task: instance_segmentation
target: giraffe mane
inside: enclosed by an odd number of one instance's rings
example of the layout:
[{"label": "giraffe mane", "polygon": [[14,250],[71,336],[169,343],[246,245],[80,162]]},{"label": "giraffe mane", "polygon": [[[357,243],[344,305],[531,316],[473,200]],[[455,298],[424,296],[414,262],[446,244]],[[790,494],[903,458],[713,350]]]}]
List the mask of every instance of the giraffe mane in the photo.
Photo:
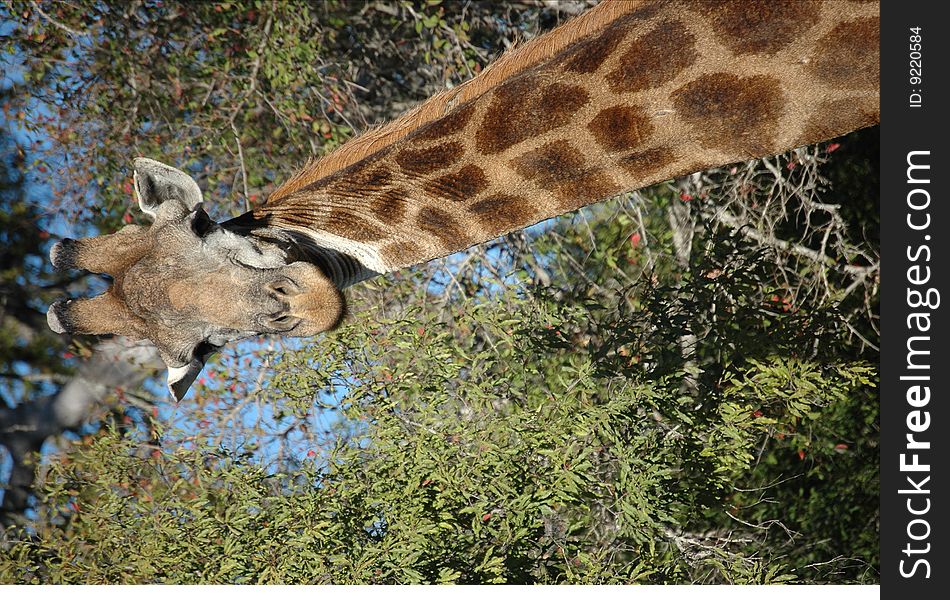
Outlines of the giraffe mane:
[{"label": "giraffe mane", "polygon": [[444,116],[457,106],[490,90],[507,80],[551,58],[576,41],[604,27],[616,19],[648,4],[648,0],[606,0],[566,23],[560,30],[561,35],[536,38],[507,51],[475,77],[451,89],[440,92],[391,121],[368,131],[348,141],[327,155],[312,160],[268,196],[268,202],[285,197],[327,176],[358,162],[408,135],[419,128]]}]

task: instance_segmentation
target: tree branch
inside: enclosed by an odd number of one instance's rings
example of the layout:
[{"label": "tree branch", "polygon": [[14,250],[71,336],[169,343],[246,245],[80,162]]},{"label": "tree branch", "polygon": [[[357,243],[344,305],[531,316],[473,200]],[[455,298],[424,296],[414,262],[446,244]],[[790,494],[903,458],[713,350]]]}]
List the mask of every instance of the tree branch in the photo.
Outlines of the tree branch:
[{"label": "tree branch", "polygon": [[114,337],[98,344],[92,356],[78,365],[77,374],[56,393],[31,402],[23,402],[12,409],[0,410],[0,444],[9,451],[13,464],[10,477],[0,510],[0,519],[7,522],[14,520],[27,507],[35,477],[35,465],[31,459],[32,455],[39,451],[46,439],[76,428],[89,418],[94,406],[99,403],[115,388],[120,386],[135,388],[145,380],[149,367],[161,366],[157,352],[151,345]]},{"label": "tree branch", "polygon": [[823,265],[854,277],[865,277],[871,272],[876,271],[879,265],[860,266],[841,264],[831,257],[819,251],[778,238],[773,235],[760,231],[750,224],[737,217],[724,209],[709,212],[710,216],[726,226],[740,231],[747,237],[765,245],[806,258]]},{"label": "tree branch", "polygon": [[78,37],[89,34],[85,32],[73,29],[55,19],[43,11],[38,2],[34,1],[30,2],[36,12],[48,21],[54,26],[63,31],[73,36]]}]

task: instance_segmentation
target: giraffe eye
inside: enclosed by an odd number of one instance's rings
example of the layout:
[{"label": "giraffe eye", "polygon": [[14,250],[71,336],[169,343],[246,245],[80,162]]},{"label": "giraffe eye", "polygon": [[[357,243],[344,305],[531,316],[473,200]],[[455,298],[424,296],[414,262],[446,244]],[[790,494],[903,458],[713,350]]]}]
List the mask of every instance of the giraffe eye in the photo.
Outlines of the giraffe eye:
[{"label": "giraffe eye", "polygon": [[210,218],[204,210],[200,208],[193,213],[191,224],[192,231],[200,238],[204,237],[215,228],[216,223]]},{"label": "giraffe eye", "polygon": [[203,363],[209,357],[220,349],[220,346],[213,344],[208,341],[201,341],[194,349],[192,353],[193,358],[200,359]]}]

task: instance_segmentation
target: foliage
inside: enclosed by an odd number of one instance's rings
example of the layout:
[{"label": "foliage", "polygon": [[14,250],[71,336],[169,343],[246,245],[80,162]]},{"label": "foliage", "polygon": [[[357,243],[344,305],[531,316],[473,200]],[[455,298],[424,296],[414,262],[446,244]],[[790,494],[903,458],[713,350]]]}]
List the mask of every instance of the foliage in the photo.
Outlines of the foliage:
[{"label": "foliage", "polygon": [[[4,110],[34,137],[35,168],[57,175],[54,207],[75,220],[114,230],[123,217],[131,219],[130,156],[154,156],[187,169],[199,182],[218,216],[235,216],[260,201],[308,158],[326,153],[354,134],[386,119],[448,85],[458,84],[480,70],[497,49],[498,38],[520,35],[523,29],[537,30],[541,20],[550,27],[560,12],[538,7],[496,6],[492,3],[380,2],[372,5],[337,0],[317,3],[253,0],[201,3],[143,0],[113,3],[88,0],[70,3],[10,1],[0,12],[13,25],[0,33],[0,49],[8,61],[21,63],[23,105],[8,104]],[[44,153],[43,137],[53,144]]]},{"label": "foliage", "polygon": [[0,396],[7,405],[13,405],[15,398],[44,392],[45,382],[69,372],[61,356],[65,349],[63,341],[46,327],[45,303],[52,300],[54,291],[70,283],[67,277],[53,273],[46,260],[50,235],[40,224],[43,219],[37,207],[25,201],[24,181],[20,169],[26,154],[12,140],[7,131],[0,129],[0,245],[3,249],[3,259],[0,265]]},{"label": "foliage", "polygon": [[[128,430],[106,429],[81,441],[51,466],[43,505],[48,507],[34,535],[17,539],[1,569],[7,581],[103,582],[520,583],[716,582],[749,583],[872,577],[877,543],[862,521],[873,517],[876,470],[863,461],[874,454],[873,366],[842,355],[844,329],[831,310],[806,306],[787,311],[770,300],[771,290],[756,283],[769,265],[736,235],[713,238],[690,272],[722,271],[717,278],[685,276],[676,289],[647,281],[604,304],[591,287],[576,286],[587,302],[563,303],[554,288],[525,289],[484,280],[480,297],[432,312],[403,307],[386,316],[370,310],[352,317],[332,341],[282,353],[259,400],[283,407],[288,430],[312,428],[322,407],[333,412],[325,432],[288,447],[281,464],[263,462],[258,448],[244,440],[232,445],[204,433],[169,430],[150,417]],[[695,307],[713,301],[722,315],[687,357],[676,351],[684,330],[711,316]],[[419,277],[392,282],[389,292],[410,296]],[[844,500],[852,517],[830,527]],[[237,404],[243,400],[217,392],[213,397]],[[807,566],[829,560],[831,568]],[[698,381],[695,393],[684,383]]]},{"label": "foliage", "polygon": [[[99,341],[51,335],[44,314],[51,300],[103,289],[102,279],[51,274],[46,255],[57,239],[106,233],[141,218],[134,206],[130,167],[133,156],[151,156],[186,168],[201,184],[209,212],[221,219],[259,202],[297,166],[440,89],[466,78],[513,38],[552,25],[563,12],[557,7],[426,2],[420,3],[295,2],[250,0],[198,4],[155,0],[131,0],[121,3],[2,0],[0,4],[0,104],[3,130],[11,132],[3,150],[5,188],[3,233],[12,243],[1,256],[4,273],[0,352],[5,380],[0,415],[0,446],[19,460],[7,431],[38,448],[46,435],[24,420],[45,424],[42,432],[61,426],[41,413],[58,402],[73,369],[85,380],[94,372],[85,361]],[[136,402],[147,411],[159,399],[135,389],[99,389],[99,382],[89,381],[102,405]],[[0,520],[5,520],[11,494],[5,494]],[[6,454],[2,455],[0,478],[7,479]],[[33,477],[15,472],[21,483],[29,484]],[[86,417],[93,421],[103,412],[93,409]],[[23,512],[18,501],[12,511]]]},{"label": "foliage", "polygon": [[[35,517],[2,532],[0,581],[7,583],[298,583],[703,583],[876,582],[877,576],[876,224],[874,130],[827,144],[661,184],[434,264],[353,289],[351,317],[337,333],[302,344],[271,341],[224,352],[179,407],[148,391],[117,390],[120,414],[93,424],[44,461]],[[1,33],[4,49],[23,63],[22,97],[6,110],[23,128],[52,141],[29,149],[55,177],[57,200],[46,207],[106,230],[137,217],[129,212],[128,157],[156,155],[191,169],[219,215],[234,214],[262,198],[299,162],[487,64],[489,46],[553,24],[562,14],[541,4],[402,2],[301,4],[244,0],[189,6],[156,0],[124,3],[10,3],[5,10],[19,28]]]}]

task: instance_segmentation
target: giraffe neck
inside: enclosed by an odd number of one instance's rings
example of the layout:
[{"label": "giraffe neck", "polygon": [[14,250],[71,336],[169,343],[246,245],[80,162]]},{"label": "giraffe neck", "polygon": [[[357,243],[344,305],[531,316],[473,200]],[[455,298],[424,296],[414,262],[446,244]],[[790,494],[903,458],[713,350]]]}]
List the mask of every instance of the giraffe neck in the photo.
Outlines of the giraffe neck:
[{"label": "giraffe neck", "polygon": [[[315,244],[355,258],[369,271],[386,272],[434,259],[620,193],[705,168],[771,155],[879,122],[879,9],[876,2],[765,1],[696,2],[608,3],[611,11],[593,30],[579,36],[569,23],[540,38],[525,69],[510,68],[505,77],[456,104],[442,102],[440,116],[423,119],[408,131],[385,138],[366,157],[310,182],[301,179],[249,215],[255,223],[308,237]],[[551,50],[543,60],[537,58],[538,47]],[[517,54],[502,60],[517,65]]]}]

